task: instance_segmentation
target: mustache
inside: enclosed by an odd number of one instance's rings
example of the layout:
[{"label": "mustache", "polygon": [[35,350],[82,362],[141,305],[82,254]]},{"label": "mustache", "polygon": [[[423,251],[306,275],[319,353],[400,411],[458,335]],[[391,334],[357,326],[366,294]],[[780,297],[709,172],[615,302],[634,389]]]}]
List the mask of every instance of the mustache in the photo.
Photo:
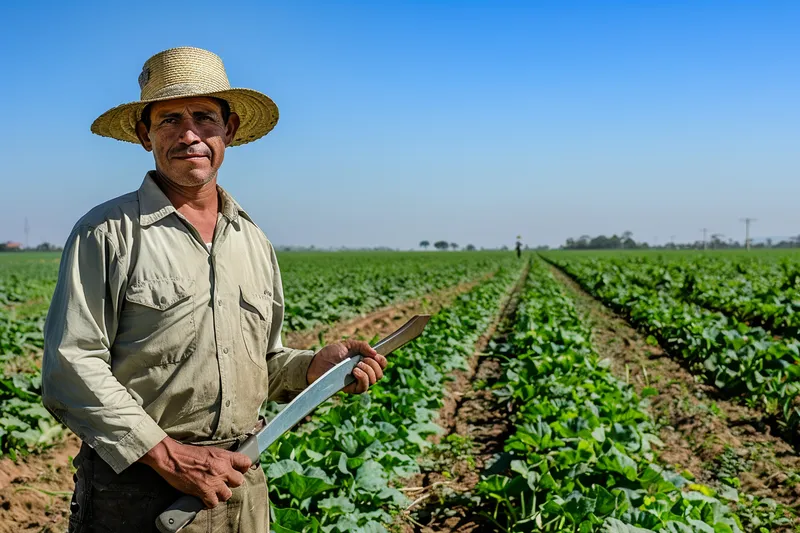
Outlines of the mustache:
[{"label": "mustache", "polygon": [[168,152],[171,157],[195,157],[200,156],[211,157],[211,152],[207,147],[194,145],[183,145],[172,149]]}]

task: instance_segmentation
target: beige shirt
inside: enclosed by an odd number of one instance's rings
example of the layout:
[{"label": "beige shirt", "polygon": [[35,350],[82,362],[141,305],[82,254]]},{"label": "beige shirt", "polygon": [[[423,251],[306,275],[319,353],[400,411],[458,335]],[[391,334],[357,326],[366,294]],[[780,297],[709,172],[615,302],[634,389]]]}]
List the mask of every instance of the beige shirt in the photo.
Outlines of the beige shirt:
[{"label": "beige shirt", "polygon": [[149,173],[139,190],[95,207],[77,223],[68,240],[62,256],[57,285],[44,329],[43,405],[90,446],[119,474],[167,436],[185,442],[230,438],[250,431],[257,422],[259,408],[267,398],[285,401],[306,386],[306,372],[314,352],[283,348],[280,337],[285,303],[275,251],[263,233],[231,197],[220,188],[221,209],[210,251],[200,236],[164,195]]}]

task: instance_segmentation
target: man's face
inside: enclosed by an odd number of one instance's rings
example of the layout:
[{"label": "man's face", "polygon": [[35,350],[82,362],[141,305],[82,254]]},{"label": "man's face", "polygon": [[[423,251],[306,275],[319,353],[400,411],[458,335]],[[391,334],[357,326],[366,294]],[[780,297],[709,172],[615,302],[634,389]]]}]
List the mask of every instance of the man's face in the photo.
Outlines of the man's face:
[{"label": "man's face", "polygon": [[150,108],[151,125],[149,131],[141,120],[137,125],[137,133],[141,143],[146,150],[153,152],[157,170],[163,176],[178,185],[186,187],[195,187],[203,185],[215,178],[224,158],[225,147],[232,141],[239,124],[239,117],[232,112],[227,124],[223,122],[220,104],[214,98],[204,97],[192,97],[153,103]]}]

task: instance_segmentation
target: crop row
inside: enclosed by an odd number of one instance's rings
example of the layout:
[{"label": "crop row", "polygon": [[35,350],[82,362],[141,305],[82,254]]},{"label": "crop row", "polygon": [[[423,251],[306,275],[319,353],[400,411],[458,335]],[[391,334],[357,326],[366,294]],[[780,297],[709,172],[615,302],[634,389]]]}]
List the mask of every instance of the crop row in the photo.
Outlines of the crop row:
[{"label": "crop row", "polygon": [[[654,447],[660,444],[643,402],[628,385],[612,376],[608,360],[601,360],[590,343],[590,332],[581,322],[575,308],[543,266],[537,262],[524,289],[508,346],[503,378],[497,386],[514,408],[514,429],[505,446],[510,465],[505,473],[483,478],[476,490],[484,502],[484,515],[507,533],[529,532],[684,533],[741,533],[742,525],[727,504],[718,499],[710,487],[698,485],[658,464]],[[730,499],[738,499],[732,488],[724,495]],[[657,392],[649,388],[642,391],[645,397]]]},{"label": "crop row", "polygon": [[[286,331],[300,331],[321,323],[331,323],[403,300],[476,279],[494,271],[499,264],[508,264],[514,260],[511,254],[494,252],[454,253],[363,253],[353,252],[329,253],[293,253],[280,254],[286,305]],[[6,254],[0,257],[0,314],[5,308],[23,305],[32,302],[44,302],[33,309],[32,321],[42,320],[46,311],[46,305],[53,293],[58,273],[58,254]],[[15,317],[12,313],[0,318],[2,322]]]},{"label": "crop row", "polygon": [[52,294],[57,278],[59,259],[59,254],[51,254],[28,253],[24,254],[0,254],[0,306],[22,303],[35,299],[44,298],[49,298]]},{"label": "crop row", "polygon": [[655,282],[642,274],[632,264],[624,265],[596,259],[570,260],[554,257],[552,260],[566,271],[594,296],[629,317],[636,326],[654,337],[664,348],[686,360],[694,372],[704,376],[726,394],[743,399],[750,405],[759,407],[794,431],[800,424],[800,343],[793,339],[775,338],[760,327],[753,327],[719,312],[715,312],[677,297],[667,284]]},{"label": "crop row", "polygon": [[320,323],[330,323],[397,302],[476,279],[495,271],[499,264],[509,264],[515,260],[511,254],[491,252],[459,253],[393,253],[345,253],[329,254],[293,253],[280,255],[286,298],[286,329],[291,330],[303,330]]},{"label": "crop row", "polygon": [[[496,271],[500,265],[514,263],[511,254],[474,253],[452,254],[373,254],[345,253],[339,254],[310,253],[281,255],[287,292],[287,329],[301,329],[319,322],[330,323],[345,317],[397,301],[478,278]],[[0,455],[23,453],[53,444],[62,429],[41,406],[39,398],[39,377],[37,367],[30,355],[37,357],[43,346],[43,327],[47,301],[52,293],[58,266],[57,254],[7,254],[0,258],[0,379]],[[18,312],[28,304],[24,299],[45,300],[45,305],[28,306],[26,314]],[[1,289],[14,285],[14,290]],[[18,375],[19,370],[29,374]]]},{"label": "crop row", "polygon": [[452,304],[433,316],[422,336],[413,343],[391,355],[384,379],[366,394],[358,396],[339,395],[317,410],[311,421],[285,436],[261,457],[270,485],[270,496],[275,533],[306,532],[383,532],[392,519],[392,513],[408,502],[396,485],[397,480],[419,472],[417,458],[430,444],[425,438],[442,430],[435,422],[448,376],[454,369],[465,368],[480,334],[487,329],[499,311],[499,304],[509,287],[519,275],[519,266],[501,269],[495,276],[456,298]]},{"label": "crop row", "polygon": [[689,260],[653,261],[643,261],[627,267],[641,272],[640,279],[646,284],[659,284],[664,290],[670,290],[677,296],[710,309],[720,311],[752,326],[760,326],[778,335],[796,337],[800,332],[800,266],[796,262],[785,260],[780,262],[759,260],[732,261],[721,256]]}]

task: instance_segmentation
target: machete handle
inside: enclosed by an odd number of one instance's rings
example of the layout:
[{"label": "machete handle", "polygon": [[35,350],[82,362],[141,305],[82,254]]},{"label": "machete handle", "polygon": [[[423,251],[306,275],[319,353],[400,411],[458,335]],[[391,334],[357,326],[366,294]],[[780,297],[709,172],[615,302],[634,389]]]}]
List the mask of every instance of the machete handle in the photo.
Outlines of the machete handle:
[{"label": "machete handle", "polygon": [[162,533],[176,533],[192,522],[198,513],[206,507],[201,500],[194,496],[184,495],[177,500],[166,510],[160,514],[156,520],[157,529]]}]

